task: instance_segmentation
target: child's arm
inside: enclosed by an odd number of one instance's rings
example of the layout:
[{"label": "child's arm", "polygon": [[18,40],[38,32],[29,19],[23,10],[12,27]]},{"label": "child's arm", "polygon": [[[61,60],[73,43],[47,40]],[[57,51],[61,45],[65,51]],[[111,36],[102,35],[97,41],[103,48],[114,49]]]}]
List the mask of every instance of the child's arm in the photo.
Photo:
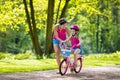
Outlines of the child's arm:
[{"label": "child's arm", "polygon": [[81,43],[81,38],[79,38],[79,43],[75,46],[80,46],[82,42]]}]

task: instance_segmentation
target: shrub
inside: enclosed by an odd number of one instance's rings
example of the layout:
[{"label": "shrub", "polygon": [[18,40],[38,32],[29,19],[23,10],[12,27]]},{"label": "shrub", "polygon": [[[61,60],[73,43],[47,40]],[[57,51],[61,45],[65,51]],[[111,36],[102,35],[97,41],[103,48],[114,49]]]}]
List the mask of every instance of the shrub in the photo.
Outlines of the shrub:
[{"label": "shrub", "polygon": [[12,58],[12,54],[8,53],[4,53],[0,52],[0,59],[7,59]]},{"label": "shrub", "polygon": [[20,54],[16,54],[14,58],[15,59],[21,60],[24,59],[30,59],[32,54],[28,53],[22,54],[24,53],[18,53]]}]

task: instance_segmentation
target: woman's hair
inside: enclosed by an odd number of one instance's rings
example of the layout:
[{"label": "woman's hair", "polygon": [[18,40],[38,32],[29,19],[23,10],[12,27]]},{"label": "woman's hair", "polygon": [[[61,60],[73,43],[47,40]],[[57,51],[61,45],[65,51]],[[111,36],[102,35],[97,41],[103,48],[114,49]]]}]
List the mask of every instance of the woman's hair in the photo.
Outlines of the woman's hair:
[{"label": "woman's hair", "polygon": [[59,24],[62,25],[68,22],[67,21],[65,18],[61,18],[59,21]]}]

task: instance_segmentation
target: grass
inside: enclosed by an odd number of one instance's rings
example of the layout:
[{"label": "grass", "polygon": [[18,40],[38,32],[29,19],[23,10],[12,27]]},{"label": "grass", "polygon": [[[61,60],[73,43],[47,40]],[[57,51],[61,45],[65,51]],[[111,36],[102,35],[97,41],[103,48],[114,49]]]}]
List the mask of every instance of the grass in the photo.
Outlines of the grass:
[{"label": "grass", "polygon": [[17,72],[28,72],[41,70],[45,70],[56,69],[57,67],[57,65],[55,59],[49,59],[45,60],[41,59],[42,60],[0,60],[0,73],[4,73]]},{"label": "grass", "polygon": [[107,54],[92,54],[88,56],[87,55],[84,60],[84,64],[85,68],[87,66],[107,66],[116,65],[120,65],[120,52],[115,52],[117,53]]},{"label": "grass", "polygon": [[[34,59],[21,59],[23,60],[15,59],[1,59],[0,62],[0,74],[5,73],[21,72],[29,72],[43,70],[48,70],[57,69],[57,67],[56,60],[54,59],[42,59],[38,60]],[[92,54],[88,56],[85,56],[83,62],[83,67],[94,66],[107,66],[116,65],[120,65],[120,52],[115,52],[117,53],[107,54],[95,54],[97,55]]]}]

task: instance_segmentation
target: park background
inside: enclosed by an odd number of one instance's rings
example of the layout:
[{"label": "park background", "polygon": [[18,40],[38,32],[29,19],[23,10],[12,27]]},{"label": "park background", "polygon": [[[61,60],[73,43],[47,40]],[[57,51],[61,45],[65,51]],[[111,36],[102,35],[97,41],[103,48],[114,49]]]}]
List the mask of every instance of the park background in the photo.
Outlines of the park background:
[{"label": "park background", "polygon": [[[52,41],[52,34],[54,26],[58,21],[61,18],[65,18],[68,22],[68,28],[75,24],[79,26],[80,27],[80,31],[79,31],[82,41],[82,45],[84,49],[86,57],[85,58],[85,63],[83,63],[87,66],[97,65],[98,66],[110,64],[108,65],[120,65],[120,44],[120,4],[119,6],[120,2],[119,0],[0,0],[0,60],[0,71],[7,72],[27,71],[38,70],[53,69],[57,68],[55,60],[55,55],[53,50]],[[53,66],[49,66],[53,60],[54,61]],[[35,65],[32,68],[31,65]],[[91,59],[92,61],[88,63]]]}]

